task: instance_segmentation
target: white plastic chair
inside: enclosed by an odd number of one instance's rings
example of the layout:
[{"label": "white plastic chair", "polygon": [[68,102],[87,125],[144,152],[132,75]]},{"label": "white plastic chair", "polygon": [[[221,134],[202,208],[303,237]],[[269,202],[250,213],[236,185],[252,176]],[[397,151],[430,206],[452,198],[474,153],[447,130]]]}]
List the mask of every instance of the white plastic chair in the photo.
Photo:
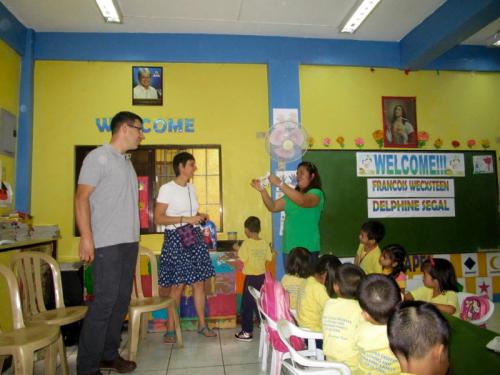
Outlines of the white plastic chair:
[{"label": "white plastic chair", "polygon": [[295,375],[337,374],[344,375],[350,375],[351,373],[350,369],[345,365],[341,363],[307,358],[302,352],[298,352],[290,345],[290,337],[292,336],[305,337],[301,335],[316,334],[313,332],[309,332],[299,328],[292,323],[286,320],[280,320],[278,324],[278,334],[289,350],[289,359],[284,357],[281,364],[290,372]]},{"label": "white plastic chair", "polygon": [[[490,299],[488,299],[489,305],[489,309],[487,313],[482,318],[475,320],[467,320],[471,323],[478,326],[484,326],[488,320],[492,317],[493,313],[494,313],[495,305]],[[462,292],[458,292],[457,295],[458,299],[458,303],[460,310],[462,309],[462,305],[464,301],[467,297],[476,296],[480,296],[482,295],[477,295],[470,293]]]},{"label": "white plastic chair", "polygon": [[[316,348],[316,339],[323,339],[322,333],[301,329],[292,324],[296,329],[293,335],[308,340],[308,348],[297,352],[304,357],[313,357],[317,360],[323,361],[324,357],[323,352],[319,349]],[[290,353],[284,353],[275,349],[269,341],[267,337],[268,345],[272,350],[270,374],[273,375],[279,375],[281,372],[281,367],[283,360],[290,358]],[[265,318],[267,326],[272,329],[278,331],[278,324],[261,309],[261,313]]]},{"label": "white plastic chair", "polygon": [[256,289],[252,286],[248,286],[248,290],[254,299],[259,313],[260,324],[259,352],[258,356],[261,360],[261,368],[264,373],[267,369],[267,362],[268,358],[269,346],[270,345],[269,340],[267,336],[266,324],[266,320],[263,315],[261,306],[260,301],[260,291]]}]

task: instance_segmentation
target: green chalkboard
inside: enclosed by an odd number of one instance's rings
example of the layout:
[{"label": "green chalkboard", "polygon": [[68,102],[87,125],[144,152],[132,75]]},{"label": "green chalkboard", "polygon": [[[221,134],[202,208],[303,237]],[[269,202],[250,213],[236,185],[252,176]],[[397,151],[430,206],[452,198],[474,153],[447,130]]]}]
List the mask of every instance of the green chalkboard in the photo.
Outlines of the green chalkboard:
[{"label": "green chalkboard", "polygon": [[[498,186],[496,173],[480,174],[473,174],[473,155],[491,155],[493,163],[493,170],[496,171],[496,153],[492,151],[459,151],[464,155],[465,169],[465,177],[453,177],[455,188],[455,217],[441,217],[383,218],[377,219],[386,226],[386,235],[381,244],[400,243],[406,248],[409,254],[434,253],[451,253],[468,252],[499,247]],[[368,218],[367,177],[356,177],[356,151],[332,150],[310,150],[304,156],[304,160],[316,164],[321,176],[323,189],[326,197],[325,205],[320,224],[322,252],[332,252],[339,256],[353,256],[359,244],[358,237],[360,227]],[[362,152],[371,152],[369,149]]]}]

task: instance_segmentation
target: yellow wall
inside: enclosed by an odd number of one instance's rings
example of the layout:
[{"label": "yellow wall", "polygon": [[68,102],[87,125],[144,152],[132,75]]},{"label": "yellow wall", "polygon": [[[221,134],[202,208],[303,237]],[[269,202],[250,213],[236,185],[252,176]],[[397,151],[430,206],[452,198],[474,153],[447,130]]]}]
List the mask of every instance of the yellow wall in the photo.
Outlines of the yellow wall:
[{"label": "yellow wall", "polygon": [[453,149],[451,142],[457,139],[461,144],[458,150],[467,150],[466,140],[473,138],[477,143],[474,149],[481,149],[480,140],[489,139],[492,148],[499,153],[500,144],[496,142],[496,137],[500,136],[500,73],[488,73],[436,71],[410,72],[407,76],[403,71],[391,69],[375,69],[373,72],[368,68],[330,67],[322,66],[301,66],[300,73],[301,117],[303,125],[315,140],[314,148],[325,149],[321,142],[324,137],[333,138],[331,148],[341,148],[334,140],[339,136],[345,137],[345,149],[355,149],[354,138],[363,137],[366,149],[379,149],[372,136],[372,132],[382,128],[381,96],[416,96],[417,126],[418,131],[427,131],[430,135],[430,140],[423,149],[434,150],[433,141],[440,137],[444,142],[442,149]]},{"label": "yellow wall", "polygon": [[[221,144],[224,216],[224,231],[237,231],[241,239],[243,235],[243,222],[248,215],[258,215],[263,221],[263,237],[271,239],[271,217],[260,202],[260,195],[248,185],[252,178],[264,175],[269,169],[269,158],[264,149],[264,141],[256,138],[256,132],[264,132],[268,127],[267,71],[265,65],[235,64],[147,64],[164,67],[164,106],[131,106],[131,66],[142,64],[95,62],[36,61],[35,68],[33,162],[32,189],[32,212],[36,224],[60,224],[62,238],[59,242],[58,257],[60,261],[72,261],[78,258],[78,241],[72,234],[74,215],[73,205],[74,189],[74,145],[102,144],[109,141],[110,134],[98,132],[95,123],[96,117],[109,117],[121,110],[133,111],[146,118],[195,118],[195,132],[182,134],[162,133],[147,133],[144,144]],[[141,238],[141,243],[157,251],[161,249],[162,235],[148,235]]]},{"label": "yellow wall", "polygon": [[[222,144],[224,231],[237,230],[242,237],[244,218],[254,213],[263,219],[263,238],[271,237],[271,221],[258,196],[248,185],[250,178],[264,174],[269,168],[269,161],[262,140],[256,139],[256,132],[266,131],[268,124],[267,72],[265,65],[237,64],[148,64],[164,66],[164,105],[160,107],[131,106],[131,67],[138,64],[123,63],[36,61],[35,70],[32,211],[37,224],[59,223],[63,237],[60,242],[59,259],[65,261],[77,259],[78,240],[72,237],[74,180],[74,145],[107,143],[110,134],[99,133],[95,126],[95,117],[109,117],[121,110],[131,110],[146,118],[194,118],[196,131],[192,134],[148,134],[145,144]],[[334,139],[341,134],[346,140],[346,148],[355,148],[353,139],[361,135],[365,140],[365,148],[378,148],[371,135],[374,130],[382,128],[381,96],[417,96],[417,129],[427,131],[432,138],[424,149],[433,150],[432,143],[437,136],[444,140],[443,149],[451,149],[451,141],[457,139],[462,143],[460,149],[467,149],[466,140],[474,137],[478,143],[485,138],[490,140],[492,149],[500,150],[495,140],[499,133],[500,108],[497,104],[500,93],[500,73],[440,72],[411,72],[408,76],[399,70],[338,67],[300,66],[301,121],[315,141],[314,148],[322,149],[321,139],[328,136]],[[142,236],[143,244],[159,252],[161,245],[161,235]],[[340,148],[334,141],[331,148]]]},{"label": "yellow wall", "polygon": [[[0,107],[5,109],[17,116],[18,116],[19,89],[21,60],[19,55],[6,45],[4,41],[0,40],[0,80],[1,84],[0,95]],[[6,155],[0,154],[0,163],[2,166],[2,178],[11,184],[13,191],[15,182],[15,159]],[[11,315],[10,308],[2,303],[3,307],[0,310],[0,328],[7,330],[11,328]],[[0,301],[8,301],[8,292],[3,277],[0,281]],[[9,252],[0,254],[0,264],[8,265]],[[0,208],[0,214],[11,211],[14,208]]]},{"label": "yellow wall", "polygon": [[[0,40],[0,80],[1,84],[0,95],[0,108],[6,109],[8,111],[18,117],[19,89],[21,60],[19,55],[7,45],[4,41]],[[13,191],[15,187],[15,159],[0,153],[0,163],[2,166],[2,178],[11,184]],[[8,208],[0,208],[0,214],[12,210]]]}]

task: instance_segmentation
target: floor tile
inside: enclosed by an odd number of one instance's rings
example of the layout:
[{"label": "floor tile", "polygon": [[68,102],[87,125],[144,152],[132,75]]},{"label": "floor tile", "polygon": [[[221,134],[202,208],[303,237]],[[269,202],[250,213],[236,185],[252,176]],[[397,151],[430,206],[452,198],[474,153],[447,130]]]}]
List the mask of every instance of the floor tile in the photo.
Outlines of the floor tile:
[{"label": "floor tile", "polygon": [[210,344],[187,346],[181,349],[173,349],[168,369],[173,369],[197,367],[221,366],[223,365],[220,344],[218,341]]},{"label": "floor tile", "polygon": [[167,375],[223,375],[225,374],[223,366],[212,366],[210,367],[200,367],[180,369],[170,369],[167,371]]},{"label": "floor tile", "polygon": [[225,367],[225,374],[228,375],[248,375],[265,374],[267,373],[261,371],[260,366],[260,364],[253,363],[255,364],[251,364],[227,365]]},{"label": "floor tile", "polygon": [[[136,372],[143,372],[152,371],[165,373],[168,367],[169,360],[172,352],[172,345],[163,343],[163,335],[160,333],[148,333],[145,338],[139,342],[138,351],[136,360],[137,366]],[[123,350],[122,355],[126,358],[127,354],[127,350]]]}]

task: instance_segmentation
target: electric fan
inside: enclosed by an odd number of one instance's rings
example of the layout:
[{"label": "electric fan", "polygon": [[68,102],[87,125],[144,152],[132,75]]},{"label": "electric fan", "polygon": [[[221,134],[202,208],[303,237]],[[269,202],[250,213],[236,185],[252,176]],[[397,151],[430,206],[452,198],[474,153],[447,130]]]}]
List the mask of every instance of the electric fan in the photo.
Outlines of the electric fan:
[{"label": "electric fan", "polygon": [[266,136],[266,149],[274,161],[277,161],[278,165],[278,171],[283,171],[287,162],[291,162],[300,159],[308,149],[308,137],[306,131],[297,123],[293,121],[284,121],[275,124],[270,128]]}]

